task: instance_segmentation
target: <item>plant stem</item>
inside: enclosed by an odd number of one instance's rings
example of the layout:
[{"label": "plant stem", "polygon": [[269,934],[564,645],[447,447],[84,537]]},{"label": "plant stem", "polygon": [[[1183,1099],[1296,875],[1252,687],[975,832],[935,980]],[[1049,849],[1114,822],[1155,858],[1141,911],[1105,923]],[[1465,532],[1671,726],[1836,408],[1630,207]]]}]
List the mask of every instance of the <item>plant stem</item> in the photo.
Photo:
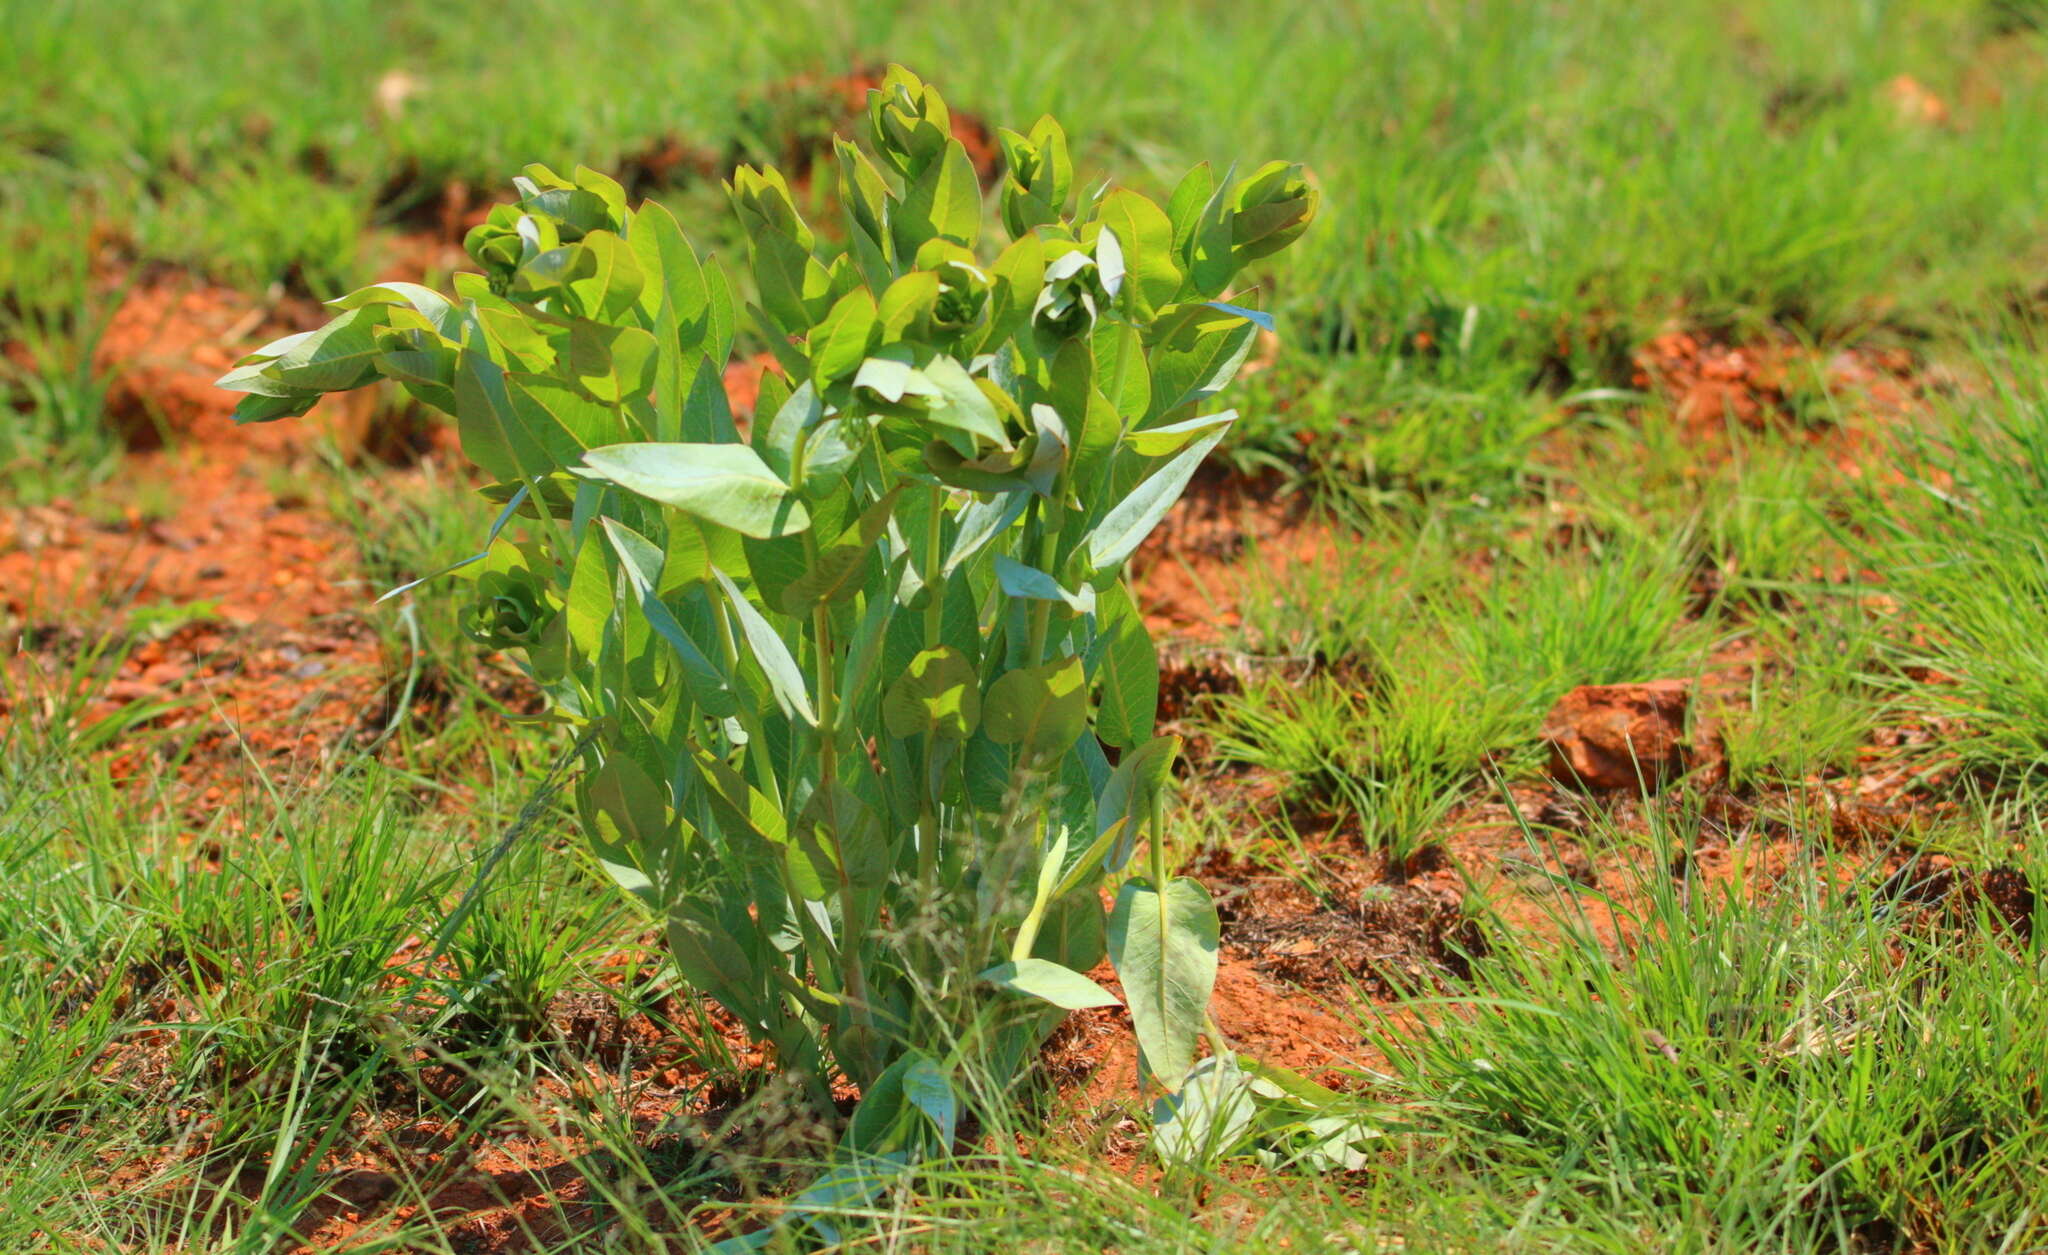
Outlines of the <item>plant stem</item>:
[{"label": "plant stem", "polygon": [[[836,678],[836,653],[829,606],[822,602],[812,608],[811,623],[817,681],[819,779],[816,786],[826,801],[824,826],[836,867],[842,936],[837,949],[850,1011],[862,1037],[859,1053],[864,1072],[872,1072],[875,1027],[858,930],[864,910],[848,869],[833,790],[837,790],[837,737],[839,712]],[[800,432],[792,457],[792,487],[800,492],[805,476],[810,432]],[[813,530],[802,533],[807,569],[816,567],[819,546]]]},{"label": "plant stem", "polygon": [[[935,796],[937,785],[932,768],[933,737],[921,737],[919,790],[920,808],[917,824],[919,878],[926,904],[935,901],[937,873],[937,821]],[[942,589],[939,582],[940,572],[944,490],[939,484],[932,484],[928,496],[930,511],[922,575],[928,600],[924,614],[924,643],[927,650],[940,646],[943,627]]]}]

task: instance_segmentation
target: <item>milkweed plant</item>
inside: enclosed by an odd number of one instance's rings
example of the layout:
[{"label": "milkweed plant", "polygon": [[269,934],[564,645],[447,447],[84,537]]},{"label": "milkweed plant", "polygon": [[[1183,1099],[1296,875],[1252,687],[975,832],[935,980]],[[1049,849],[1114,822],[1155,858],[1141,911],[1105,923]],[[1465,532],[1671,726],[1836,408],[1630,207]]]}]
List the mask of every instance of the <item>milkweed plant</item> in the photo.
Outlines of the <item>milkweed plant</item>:
[{"label": "milkweed plant", "polygon": [[[1290,245],[1315,218],[1320,197],[1298,166],[1275,162],[1240,178],[1196,166],[1164,205],[1113,184],[1079,199],[1065,135],[1051,118],[1001,135],[1000,241],[987,244],[983,188],[937,91],[895,66],[867,101],[869,150],[835,139],[837,223],[814,230],[776,170],[738,167],[727,187],[749,263],[738,286],[691,246],[672,213],[583,168],[567,179],[535,164],[464,242],[478,271],[454,275],[451,295],[391,282],[338,298],[332,322],[263,347],[222,378],[246,423],[304,414],[323,395],[388,379],[453,421],[499,512],[487,550],[471,562],[470,634],[517,657],[580,745],[579,825],[610,876],[662,921],[675,967],[826,1105],[838,1076],[862,1091],[846,1137],[855,1153],[911,1157],[951,1141],[965,1066],[1016,1078],[1067,1012],[1120,1001],[1088,974],[1109,957],[1167,1121],[1223,1059],[1221,1041],[1199,1065],[1217,962],[1218,912],[1203,885],[1169,870],[1159,824],[1177,739],[1155,735],[1159,659],[1123,571],[1235,418],[1214,404],[1270,321],[1231,287],[1243,268]],[[745,428],[731,414],[721,380],[742,315],[777,360]],[[1230,1124],[1236,1091],[1204,1093],[1205,1135]],[[1313,1090],[1265,1069],[1247,1083],[1269,1095]]]}]

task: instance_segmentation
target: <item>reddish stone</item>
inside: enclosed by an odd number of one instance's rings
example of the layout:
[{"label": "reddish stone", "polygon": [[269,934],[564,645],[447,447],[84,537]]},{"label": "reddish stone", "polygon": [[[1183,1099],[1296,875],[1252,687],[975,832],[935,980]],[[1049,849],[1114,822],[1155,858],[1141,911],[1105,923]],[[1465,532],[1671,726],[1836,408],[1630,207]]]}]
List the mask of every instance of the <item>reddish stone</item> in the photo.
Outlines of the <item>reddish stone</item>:
[{"label": "reddish stone", "polygon": [[1688,768],[1692,756],[1685,732],[1692,687],[1688,682],[1667,680],[1643,684],[1581,686],[1566,694],[1550,712],[1542,733],[1551,750],[1551,774],[1562,783],[1595,791],[1631,790],[1644,787],[1653,791]]}]

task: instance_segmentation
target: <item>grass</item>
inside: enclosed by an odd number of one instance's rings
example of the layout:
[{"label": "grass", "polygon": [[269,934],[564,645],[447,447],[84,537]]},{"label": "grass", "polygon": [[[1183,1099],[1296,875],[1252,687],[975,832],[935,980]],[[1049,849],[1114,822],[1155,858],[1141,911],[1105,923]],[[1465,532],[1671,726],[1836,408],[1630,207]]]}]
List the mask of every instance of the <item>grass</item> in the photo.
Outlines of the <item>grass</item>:
[{"label": "grass", "polygon": [[1674,1249],[1883,1249],[1904,1240],[1952,1250],[2021,1250],[2041,1241],[2043,1221],[2031,1183],[2048,1149],[2039,1125],[2040,1077],[2029,1039],[2041,1029],[2038,947],[1988,909],[1924,914],[1888,898],[1877,880],[1823,864],[1761,901],[1731,885],[1648,880],[1621,919],[1641,940],[1619,964],[1585,917],[1611,907],[1556,906],[1568,929],[1556,949],[1513,952],[1484,965],[1473,990],[1417,1035],[1385,1040],[1399,1095],[1448,1121],[1447,1144],[1500,1186],[1518,1181],[1531,1197],[1530,1214],[1584,1234],[1589,1248],[1632,1249],[1661,1233]]},{"label": "grass", "polygon": [[1894,585],[1915,630],[1892,649],[1901,701],[1922,720],[1960,723],[1957,734],[1944,739],[1962,769],[2038,784],[2038,766],[2048,752],[2048,683],[2043,682],[2043,631],[2048,625],[2048,549],[2042,545],[2048,506],[2048,381],[2039,358],[2023,347],[1994,359],[2004,368],[1988,402],[1955,415],[1951,424],[1914,446],[1921,459],[1912,508],[1890,517],[1872,545],[1881,544],[1895,566]]},{"label": "grass", "polygon": [[[2042,1246],[2042,917],[2016,932],[1978,890],[1923,891],[1909,859],[1955,859],[1954,885],[2001,868],[2041,885],[2041,789],[2048,745],[2048,359],[2035,326],[2048,265],[2048,22],[2029,4],[1506,4],[1143,7],[1137,15],[1027,0],[966,15],[922,0],[749,7],[414,4],[0,4],[0,525],[67,494],[90,523],[174,507],[175,480],[138,480],[105,421],[96,341],[126,282],[162,264],[256,295],[345,291],[459,184],[493,191],[524,161],[621,169],[666,139],[717,166],[819,128],[817,79],[888,58],[931,72],[955,106],[1007,125],[1058,112],[1084,171],[1133,168],[1144,191],[1188,160],[1300,156],[1323,184],[1327,216],[1259,293],[1281,316],[1282,348],[1234,399],[1246,416],[1229,455],[1309,500],[1325,553],[1249,546],[1226,639],[1252,678],[1201,704],[1176,849],[1279,869],[1321,895],[1318,865],[1383,855],[1396,873],[1513,801],[1509,845],[1577,845],[1599,884],[1463,872],[1490,947],[1433,998],[1331,1000],[1356,1026],[1358,1115],[1387,1125],[1384,1150],[1362,1174],[1124,1165],[1135,1095],[1095,1114],[992,1109],[974,1153],[915,1167],[870,1204],[823,1209],[844,1250],[2024,1251]],[[43,623],[36,590],[0,589],[0,970],[0,1249],[265,1253],[331,1237],[343,1209],[377,1215],[349,1250],[457,1252],[506,1232],[537,1252],[698,1250],[702,1233],[765,1224],[824,1169],[829,1142],[664,971],[656,929],[588,861],[541,787],[559,747],[517,715],[519,683],[459,633],[455,589],[432,585],[375,612],[402,700],[384,739],[315,782],[250,771],[232,803],[194,810],[152,702],[101,701],[138,636],[196,608],[129,606],[100,623]],[[1575,684],[1694,679],[1726,765],[1655,799],[1570,797],[1544,779],[1543,714]],[[359,542],[364,599],[474,552],[488,516],[434,457],[407,469],[334,464],[281,470]],[[1638,374],[1637,351],[1670,328],[1802,345],[1783,417],[1703,443]],[[1922,389],[1900,417],[1824,384],[1834,354],[1902,348]],[[721,248],[722,198],[695,159],[643,186]],[[1233,791],[1236,766],[1271,773],[1284,804],[1262,808]],[[1944,101],[1946,121],[1902,115],[1901,74]]]},{"label": "grass", "polygon": [[[326,296],[355,281],[359,236],[438,203],[448,183],[495,190],[524,161],[611,167],[666,138],[716,158],[764,149],[761,101],[803,98],[785,84],[890,57],[944,69],[958,103],[1001,123],[1056,110],[1079,140],[1083,164],[1136,168],[1145,191],[1183,160],[1286,152],[1310,163],[1336,210],[1284,270],[1262,277],[1323,399],[1305,405],[1301,427],[1365,416],[1370,435],[1341,453],[1350,476],[1466,487],[1507,476],[1545,417],[1528,397],[1628,387],[1628,350],[1667,318],[1738,329],[1777,321],[1831,346],[1880,332],[1920,336],[1952,329],[1972,311],[2023,298],[2012,262],[2039,258],[2048,141],[2031,122],[2044,102],[2037,39],[1977,6],[1697,5],[1656,12],[1604,2],[1532,25],[1501,1],[1424,9],[1305,5],[1278,22],[1257,9],[1152,12],[1141,40],[1035,0],[955,20],[923,3],[782,4],[740,15],[627,3],[595,16],[556,1],[507,14],[473,4],[341,8],[266,0],[229,25],[207,0],[182,0],[111,20],[102,0],[14,8],[0,83],[0,174],[36,190],[18,232],[32,247],[0,271],[8,305],[63,287],[83,224],[133,257],[183,262],[255,292],[276,281]],[[1886,83],[1907,73],[1951,103],[1948,126],[1904,122]],[[659,188],[695,224],[717,216],[716,189],[685,173]]]}]

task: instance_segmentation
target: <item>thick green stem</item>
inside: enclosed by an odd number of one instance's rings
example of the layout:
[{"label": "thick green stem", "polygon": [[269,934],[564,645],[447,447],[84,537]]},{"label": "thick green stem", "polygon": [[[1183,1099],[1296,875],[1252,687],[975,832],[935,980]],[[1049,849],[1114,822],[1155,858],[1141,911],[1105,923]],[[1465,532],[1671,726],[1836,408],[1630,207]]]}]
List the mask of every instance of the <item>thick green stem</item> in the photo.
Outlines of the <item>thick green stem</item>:
[{"label": "thick green stem", "polygon": [[[935,901],[938,859],[937,834],[936,780],[932,765],[933,737],[920,737],[919,814],[917,825],[919,878],[927,904]],[[940,578],[944,508],[944,489],[936,483],[929,488],[929,515],[922,575],[927,602],[924,613],[924,646],[928,650],[937,648],[941,643],[943,627],[943,608]]]},{"label": "thick green stem", "polygon": [[[1055,501],[1042,501],[1037,503],[1034,515],[1038,530],[1038,542],[1035,566],[1057,580],[1059,576],[1057,550],[1062,513]],[[1037,665],[1044,661],[1053,605],[1050,601],[1041,600],[1033,603],[1031,611],[1030,632],[1026,665]]]},{"label": "thick green stem", "polygon": [[[842,934],[836,956],[844,976],[848,1007],[856,1025],[862,1030],[862,1063],[871,1065],[875,1026],[858,929],[864,906],[847,870],[846,854],[832,793],[838,786],[837,736],[839,715],[836,648],[828,604],[814,606],[811,619],[817,685],[819,778],[816,787],[826,800],[826,835],[836,865]],[[792,456],[792,487],[800,491],[805,477],[810,432],[800,433]],[[813,531],[802,533],[807,567],[816,567],[819,544]],[[871,1066],[859,1070],[871,1073]]]}]

